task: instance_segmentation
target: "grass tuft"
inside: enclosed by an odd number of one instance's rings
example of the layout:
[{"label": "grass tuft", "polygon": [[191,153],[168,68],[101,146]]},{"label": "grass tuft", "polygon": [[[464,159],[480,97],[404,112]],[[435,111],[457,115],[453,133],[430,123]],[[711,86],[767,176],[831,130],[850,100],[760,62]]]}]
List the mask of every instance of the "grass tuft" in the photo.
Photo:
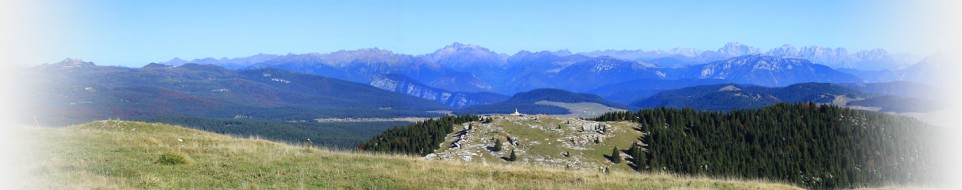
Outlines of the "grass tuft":
[{"label": "grass tuft", "polygon": [[183,153],[177,152],[170,152],[160,155],[160,156],[155,162],[155,163],[168,165],[174,165],[189,164],[193,163],[193,160],[187,155]]}]

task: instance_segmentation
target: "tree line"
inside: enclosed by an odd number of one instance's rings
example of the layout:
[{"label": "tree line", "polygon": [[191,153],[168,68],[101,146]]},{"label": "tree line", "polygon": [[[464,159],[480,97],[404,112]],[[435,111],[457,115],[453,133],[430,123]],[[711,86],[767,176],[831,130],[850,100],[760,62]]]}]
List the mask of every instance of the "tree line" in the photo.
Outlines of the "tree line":
[{"label": "tree line", "polygon": [[932,162],[932,145],[923,139],[936,133],[932,127],[912,118],[811,103],[786,104],[782,103],[758,109],[717,112],[698,111],[688,108],[679,109],[669,108],[646,109],[635,112],[611,112],[598,117],[597,121],[633,121],[639,124],[636,129],[645,134],[627,150],[629,157],[625,158],[637,171],[661,171],[695,175],[706,175],[732,177],[757,178],[785,181],[812,188],[847,188],[896,184],[924,184],[934,166]]},{"label": "tree line", "polygon": [[454,131],[454,126],[464,123],[474,121],[479,121],[481,117],[473,115],[462,115],[458,116],[449,116],[417,122],[410,125],[392,128],[387,130],[368,141],[359,145],[358,149],[363,151],[393,153],[424,156],[432,153],[439,148],[441,143],[445,142],[445,137]]}]

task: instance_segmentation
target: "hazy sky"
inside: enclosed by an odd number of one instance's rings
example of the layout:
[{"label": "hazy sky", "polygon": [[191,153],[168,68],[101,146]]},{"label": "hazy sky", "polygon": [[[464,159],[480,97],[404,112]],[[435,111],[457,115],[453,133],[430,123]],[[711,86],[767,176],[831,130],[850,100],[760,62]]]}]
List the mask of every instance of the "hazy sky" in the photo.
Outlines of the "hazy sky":
[{"label": "hazy sky", "polygon": [[208,57],[235,57],[263,53],[277,54],[319,52],[375,47],[408,54],[425,54],[455,42],[477,44],[498,52],[511,54],[521,50],[550,50],[567,49],[576,52],[610,49],[640,49],[649,50],[685,47],[714,50],[731,41],[767,49],[787,44],[798,46],[816,45],[847,48],[852,51],[886,47],[892,52],[927,53],[932,50],[903,45],[898,36],[906,31],[895,22],[904,22],[897,16],[901,5],[885,1],[579,1],[414,1],[410,2],[354,1],[236,1],[118,1],[48,2],[39,6],[41,21],[44,54],[36,60],[43,62],[55,62],[67,57],[78,58],[104,65],[140,66],[152,61],[165,61],[175,57],[190,59]]}]

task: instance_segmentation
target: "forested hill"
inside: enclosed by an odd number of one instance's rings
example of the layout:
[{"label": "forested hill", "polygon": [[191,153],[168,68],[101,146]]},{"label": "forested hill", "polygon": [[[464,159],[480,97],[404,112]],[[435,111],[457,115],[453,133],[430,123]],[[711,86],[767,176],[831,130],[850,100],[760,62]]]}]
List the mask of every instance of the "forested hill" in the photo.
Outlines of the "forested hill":
[{"label": "forested hill", "polygon": [[786,181],[812,188],[847,188],[896,184],[922,184],[932,176],[927,176],[935,166],[932,162],[933,146],[924,140],[937,134],[932,127],[911,118],[812,103],[786,104],[782,103],[758,109],[723,112],[708,112],[685,109],[664,108],[641,110],[637,112],[615,112],[602,115],[596,120],[603,121],[618,121],[629,120],[639,123],[638,129],[647,135],[627,151],[631,156],[627,159],[640,171],[665,171],[685,174],[753,178],[763,178]]},{"label": "forested hill", "polygon": [[781,102],[791,103],[808,102],[844,104],[848,101],[862,99],[868,96],[864,93],[831,83],[800,83],[784,87],[766,87],[753,85],[729,84],[704,85],[664,91],[658,93],[650,97],[632,102],[632,106],[643,108],[671,107],[676,108],[690,107],[701,110],[722,111],[741,109],[759,108]]},{"label": "forested hill", "polygon": [[24,81],[26,85],[39,87],[34,91],[19,92],[25,97],[33,97],[24,101],[35,106],[33,112],[24,111],[19,118],[28,123],[37,123],[47,126],[61,126],[111,118],[149,118],[175,115],[179,116],[205,118],[233,118],[238,117],[280,121],[303,120],[312,120],[317,118],[432,117],[440,116],[427,111],[450,109],[448,106],[432,101],[382,90],[369,85],[312,75],[272,69],[242,70],[228,70],[214,65],[186,64],[177,67],[155,64],[151,64],[137,69],[94,65],[89,62],[69,60],[59,63],[35,66],[23,74],[32,80]]},{"label": "forested hill", "polygon": [[478,121],[480,117],[472,115],[464,115],[462,116],[449,116],[436,119],[431,119],[406,126],[392,128],[376,136],[367,142],[360,145],[359,149],[364,151],[394,153],[424,156],[433,152],[440,147],[440,144],[444,142],[447,134],[454,132],[453,126],[462,123],[474,121]]},{"label": "forested hill", "polygon": [[[622,158],[628,162],[624,169],[659,173],[663,172],[699,176],[727,177],[784,181],[815,189],[883,186],[895,184],[906,185],[926,185],[932,177],[934,143],[924,140],[938,137],[938,129],[911,118],[867,111],[860,111],[826,104],[808,103],[789,104],[781,103],[762,108],[724,112],[715,112],[668,108],[647,109],[636,112],[615,112],[607,113],[594,119],[613,126],[610,130],[589,130],[594,124],[585,125],[575,119],[562,122],[558,119],[529,116],[451,116],[390,129],[359,146],[360,150],[425,156],[435,152],[442,143],[458,141],[444,138],[455,132],[456,124],[465,128],[457,133],[470,139],[456,147],[490,146],[492,139],[509,136],[507,142],[517,139],[526,139],[517,144],[509,143],[513,150],[521,150],[527,164],[539,164],[539,159],[569,161],[569,157],[588,156],[576,162],[596,161],[589,165],[619,169]],[[596,147],[591,150],[580,150],[575,154],[538,154],[550,150],[566,150],[576,145]],[[596,135],[584,144],[579,144],[566,135],[579,132]],[[493,150],[472,151],[457,155],[490,154]],[[609,121],[634,121],[636,126],[616,127],[622,123]],[[498,130],[501,135],[493,135],[473,128]],[[491,140],[477,145],[471,138]],[[636,130],[641,133],[616,132],[618,129]],[[611,158],[612,146],[619,156]],[[592,158],[605,158],[613,161],[597,160]]]}]

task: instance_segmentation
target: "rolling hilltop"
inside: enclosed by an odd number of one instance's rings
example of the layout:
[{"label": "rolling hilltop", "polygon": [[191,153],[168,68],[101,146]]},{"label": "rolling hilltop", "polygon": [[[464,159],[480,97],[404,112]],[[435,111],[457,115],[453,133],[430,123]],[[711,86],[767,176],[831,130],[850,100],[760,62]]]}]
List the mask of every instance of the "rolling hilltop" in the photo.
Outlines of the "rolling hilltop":
[{"label": "rolling hilltop", "polygon": [[496,163],[484,164],[431,161],[408,156],[339,152],[315,149],[305,145],[290,145],[255,139],[243,139],[169,125],[121,121],[100,121],[59,129],[39,129],[34,134],[46,140],[37,156],[43,160],[32,171],[36,177],[46,179],[51,183],[34,184],[32,188],[49,189],[316,189],[522,189],[588,189],[592,188],[627,189],[800,189],[789,185],[753,180],[714,179],[701,177],[679,177],[660,174],[639,174],[615,171],[608,173],[575,171],[518,164]]},{"label": "rolling hilltop", "polygon": [[517,109],[523,113],[531,114],[567,115],[573,117],[594,117],[606,112],[617,111],[628,109],[627,107],[621,104],[609,101],[599,96],[592,94],[576,93],[558,89],[537,89],[526,92],[519,93],[504,101],[485,105],[478,105],[465,108],[456,111],[455,114],[504,114],[511,113]]},{"label": "rolling hilltop", "polygon": [[[514,162],[531,165],[587,171],[603,171],[605,167],[612,171],[622,171],[627,172],[634,171],[625,163],[612,163],[609,159],[613,148],[617,147],[628,148],[643,134],[633,128],[637,125],[630,122],[602,122],[570,118],[539,115],[498,115],[490,117],[490,122],[467,123],[456,126],[456,132],[447,136],[443,145],[433,153],[424,157],[430,160],[453,160],[477,163],[503,163],[513,149],[520,158]],[[499,146],[504,147],[499,151],[492,151],[493,146]]]}]

